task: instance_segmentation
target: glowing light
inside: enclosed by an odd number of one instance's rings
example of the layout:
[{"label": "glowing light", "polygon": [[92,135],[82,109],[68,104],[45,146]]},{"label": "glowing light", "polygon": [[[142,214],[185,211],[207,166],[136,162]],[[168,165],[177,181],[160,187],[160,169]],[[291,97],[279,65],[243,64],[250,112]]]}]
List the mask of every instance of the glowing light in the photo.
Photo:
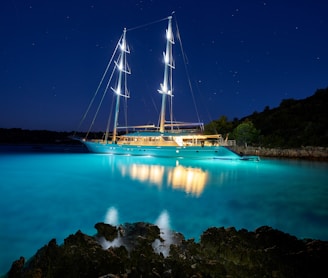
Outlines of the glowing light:
[{"label": "glowing light", "polygon": [[169,215],[167,211],[165,209],[160,215],[156,221],[155,224],[161,229],[168,230],[170,228],[169,221]]},{"label": "glowing light", "polygon": [[123,40],[120,46],[120,48],[122,51],[126,51],[126,42],[124,41]]},{"label": "glowing light", "polygon": [[121,95],[121,89],[122,88],[118,87],[117,88],[115,91],[115,92],[117,95]]},{"label": "glowing light", "polygon": [[105,218],[105,221],[104,222],[108,224],[116,226],[117,224],[118,226],[118,212],[116,208],[114,207],[110,207],[107,211]]},{"label": "glowing light", "polygon": [[155,252],[159,254],[162,253],[165,258],[169,255],[170,247],[170,246],[173,242],[172,232],[170,230],[170,225],[169,223],[170,221],[168,212],[165,209],[160,215],[156,221],[155,223],[160,229],[160,233],[161,237],[164,241],[165,242],[161,242],[158,238],[153,242],[152,246]]},{"label": "glowing light", "polygon": [[121,59],[119,65],[118,64],[118,69],[121,71],[123,71],[123,59]]},{"label": "glowing light", "polygon": [[170,27],[167,31],[166,29],[166,39],[170,41],[172,41],[173,36],[171,28]]},{"label": "glowing light", "polygon": [[167,93],[168,89],[166,84],[162,85],[164,84],[161,84],[161,92],[166,93]]},{"label": "glowing light", "polygon": [[[111,207],[107,210],[104,222],[105,223],[115,226],[119,225],[118,224],[118,212],[116,208],[115,207]],[[107,240],[103,237],[99,238],[99,242],[103,249],[105,249],[105,250],[111,247],[118,247],[122,246],[122,242],[120,234],[118,232],[117,239],[116,237],[113,241],[109,241]]]},{"label": "glowing light", "polygon": [[167,52],[164,56],[164,60],[165,64],[169,64],[169,59],[170,61],[169,56]]}]

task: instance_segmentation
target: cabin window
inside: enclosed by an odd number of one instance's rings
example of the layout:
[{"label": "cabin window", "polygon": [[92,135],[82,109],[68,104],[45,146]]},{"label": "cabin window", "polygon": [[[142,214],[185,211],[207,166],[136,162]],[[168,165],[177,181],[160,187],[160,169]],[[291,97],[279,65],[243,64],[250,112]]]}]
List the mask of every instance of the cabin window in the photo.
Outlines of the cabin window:
[{"label": "cabin window", "polygon": [[163,137],[164,141],[172,141],[172,136],[163,136],[162,139]]}]

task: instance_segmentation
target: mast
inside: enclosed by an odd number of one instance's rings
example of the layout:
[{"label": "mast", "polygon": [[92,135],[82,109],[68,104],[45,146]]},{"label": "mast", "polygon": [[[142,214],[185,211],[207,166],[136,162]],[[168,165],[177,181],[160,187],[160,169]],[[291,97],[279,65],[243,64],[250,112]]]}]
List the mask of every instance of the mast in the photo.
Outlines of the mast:
[{"label": "mast", "polygon": [[115,92],[116,96],[116,99],[115,114],[113,132],[112,143],[115,143],[117,138],[117,131],[118,119],[120,104],[120,98],[123,97],[127,98],[129,97],[129,93],[127,89],[126,82],[126,75],[131,73],[127,63],[126,54],[130,52],[128,47],[126,43],[126,28],[124,28],[122,37],[120,45],[120,48],[121,52],[119,56],[118,61],[115,61],[116,68],[118,69],[118,80],[117,84],[116,89],[111,88]]},{"label": "mast", "polygon": [[166,31],[166,37],[167,41],[166,46],[166,51],[167,52],[163,53],[164,57],[164,62],[165,66],[164,71],[164,77],[163,82],[164,83],[160,84],[161,89],[157,91],[162,94],[162,101],[160,119],[160,126],[159,130],[162,134],[164,132],[166,103],[166,100],[167,96],[173,96],[172,93],[172,85],[170,81],[170,78],[171,74],[170,74],[174,68],[172,52],[172,46],[174,43],[174,39],[172,31],[172,16],[168,16],[168,28]]}]

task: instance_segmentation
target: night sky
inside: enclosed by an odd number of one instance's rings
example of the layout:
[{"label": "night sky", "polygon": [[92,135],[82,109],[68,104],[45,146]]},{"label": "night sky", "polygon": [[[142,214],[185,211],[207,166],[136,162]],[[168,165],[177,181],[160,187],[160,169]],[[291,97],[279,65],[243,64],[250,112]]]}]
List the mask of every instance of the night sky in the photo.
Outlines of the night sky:
[{"label": "night sky", "polygon": [[[152,0],[130,1],[42,0],[8,0],[1,3],[0,16],[0,128],[42,129],[60,131],[72,131],[78,128],[79,122],[93,95],[124,27],[129,28],[144,26],[127,32],[127,39],[131,52],[128,58],[132,73],[129,84],[131,97],[128,106],[128,113],[131,124],[157,123],[161,97],[157,92],[163,77],[162,53],[165,48],[165,38],[166,20],[153,24],[147,24],[165,18],[175,11],[173,22],[178,24],[193,92],[191,97],[183,63],[178,61],[181,56],[177,39],[174,51],[176,61],[174,95],[174,114],[178,120],[189,121],[200,121],[207,123],[224,115],[230,120],[247,116],[256,111],[261,113],[267,105],[271,108],[277,107],[284,98],[302,99],[311,95],[318,89],[328,87],[328,0],[271,0],[263,1],[183,0],[171,1]],[[99,116],[100,123],[94,125],[94,130],[104,129],[106,125],[105,116]],[[111,105],[111,97],[108,97],[108,111]],[[197,112],[194,108],[193,97],[197,106]]]}]

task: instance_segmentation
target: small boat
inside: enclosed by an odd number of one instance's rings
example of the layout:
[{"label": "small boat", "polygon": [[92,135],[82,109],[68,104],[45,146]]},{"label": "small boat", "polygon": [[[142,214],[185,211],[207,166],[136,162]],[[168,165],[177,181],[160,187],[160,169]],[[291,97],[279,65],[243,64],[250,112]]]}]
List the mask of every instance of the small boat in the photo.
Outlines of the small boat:
[{"label": "small boat", "polygon": [[[163,54],[164,58],[164,76],[163,81],[158,91],[161,95],[161,109],[159,117],[159,125],[118,126],[118,123],[121,99],[129,99],[129,94],[126,84],[127,77],[131,72],[127,62],[127,56],[130,52],[126,39],[127,35],[127,29],[124,29],[121,37],[118,42],[110,63],[114,60],[113,72],[110,76],[110,80],[113,77],[115,72],[117,77],[114,88],[111,88],[115,97],[115,105],[113,127],[111,137],[108,128],[102,139],[75,138],[84,144],[91,153],[104,153],[118,155],[128,155],[151,156],[177,158],[200,159],[221,159],[246,160],[245,156],[241,156],[228,148],[228,140],[223,138],[221,134],[207,135],[203,133],[204,127],[203,123],[190,123],[173,121],[170,113],[171,119],[166,121],[167,102],[172,101],[173,93],[172,77],[175,67],[173,59],[172,50],[174,43],[174,36],[172,30],[172,16],[167,17],[168,23],[166,34],[166,49]],[[108,88],[111,85],[106,85],[106,92]],[[120,128],[126,132],[119,132]],[[114,61],[116,52],[117,59]],[[110,84],[111,80],[106,83]]]}]

